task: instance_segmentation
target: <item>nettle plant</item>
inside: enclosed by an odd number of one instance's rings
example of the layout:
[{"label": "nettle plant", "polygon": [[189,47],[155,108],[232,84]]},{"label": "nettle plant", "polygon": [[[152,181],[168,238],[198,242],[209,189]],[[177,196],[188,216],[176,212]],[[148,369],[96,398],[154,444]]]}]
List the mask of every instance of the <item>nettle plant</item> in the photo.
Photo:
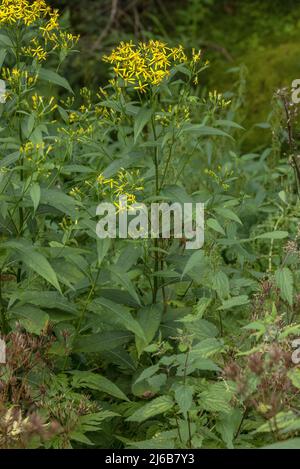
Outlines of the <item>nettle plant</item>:
[{"label": "nettle plant", "polygon": [[[242,99],[239,91],[225,97],[216,91],[206,93],[199,84],[202,71],[208,66],[198,50],[189,52],[154,39],[140,44],[122,43],[103,59],[112,70],[108,85],[94,93],[85,87],[75,97],[67,80],[59,74],[63,62],[79,39],[60,29],[58,12],[49,8],[43,1],[5,0],[0,5],[0,45],[1,75],[7,90],[5,102],[0,105],[0,235],[0,283],[1,333],[8,342],[8,363],[0,367],[0,446],[64,447],[94,445],[101,447],[209,447],[260,446],[253,429],[262,425],[263,443],[285,437],[277,432],[267,433],[263,424],[276,425],[276,412],[294,412],[287,396],[282,407],[264,394],[269,389],[258,377],[247,395],[240,386],[264,370],[269,380],[273,378],[273,361],[282,363],[280,379],[287,392],[294,392],[298,379],[283,365],[288,344],[284,341],[281,352],[263,346],[266,333],[254,336],[240,327],[268,331],[271,316],[283,340],[297,333],[298,304],[295,289],[298,276],[298,237],[295,227],[297,210],[290,166],[280,160],[280,141],[264,151],[243,155],[238,139],[242,127],[233,120],[239,115]],[[118,206],[120,195],[127,195],[128,209],[136,202],[205,203],[205,246],[197,251],[185,249],[186,239],[113,239],[96,237],[97,205],[108,200]],[[255,309],[253,296],[262,286],[266,276],[272,280],[274,298]],[[249,367],[242,376],[237,372],[245,355],[249,355]],[[284,253],[282,241],[290,232],[294,235],[293,251],[290,243]],[[277,153],[269,168],[267,161],[276,144]],[[17,438],[10,429],[19,428]]]}]

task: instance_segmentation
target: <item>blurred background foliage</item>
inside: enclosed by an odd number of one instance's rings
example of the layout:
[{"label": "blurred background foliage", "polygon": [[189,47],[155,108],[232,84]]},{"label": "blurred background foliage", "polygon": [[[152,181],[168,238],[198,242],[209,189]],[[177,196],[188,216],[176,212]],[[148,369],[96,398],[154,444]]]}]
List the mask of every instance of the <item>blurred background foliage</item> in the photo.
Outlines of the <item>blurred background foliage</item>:
[{"label": "blurred background foliage", "polygon": [[201,48],[211,65],[205,75],[201,86],[227,93],[236,82],[243,102],[245,128],[252,129],[247,133],[245,145],[252,149],[265,143],[271,137],[264,129],[265,125],[257,126],[267,120],[270,112],[272,96],[277,89],[291,84],[292,80],[300,77],[299,49],[300,45],[300,2],[296,0],[114,0],[53,0],[51,4],[64,12],[63,19],[74,31],[82,36],[78,47],[84,54],[72,55],[65,71],[74,88],[88,85],[96,87],[105,83],[108,77],[108,66],[101,61],[101,56],[122,40],[139,40],[153,37],[165,40],[172,45],[182,44],[188,48]]}]

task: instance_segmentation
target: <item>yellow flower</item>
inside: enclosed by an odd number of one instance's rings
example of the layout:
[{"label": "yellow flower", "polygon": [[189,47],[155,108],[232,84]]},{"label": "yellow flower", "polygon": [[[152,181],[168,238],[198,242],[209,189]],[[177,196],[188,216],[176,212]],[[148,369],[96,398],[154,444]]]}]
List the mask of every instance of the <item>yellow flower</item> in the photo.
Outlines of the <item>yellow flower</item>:
[{"label": "yellow flower", "polygon": [[22,48],[23,55],[30,56],[37,59],[38,61],[42,61],[46,60],[47,56],[47,53],[43,48],[38,42],[36,38],[34,38],[31,42],[29,46],[27,47]]},{"label": "yellow flower", "polygon": [[29,26],[38,20],[42,18],[51,17],[53,14],[51,7],[47,6],[45,0],[36,0],[32,1],[26,0],[2,0],[1,4],[0,13],[0,24],[13,24],[20,21],[24,23],[27,26]]},{"label": "yellow flower", "polygon": [[126,84],[133,84],[134,88],[143,93],[147,90],[149,86],[158,86],[164,79],[170,75],[171,68],[180,63],[185,63],[187,59],[182,46],[175,48],[168,47],[166,44],[160,41],[151,40],[147,43],[141,42],[136,46],[132,41],[128,42],[121,42],[119,46],[112,51],[110,55],[103,57],[103,60],[113,65],[113,69],[116,76],[122,78]]}]

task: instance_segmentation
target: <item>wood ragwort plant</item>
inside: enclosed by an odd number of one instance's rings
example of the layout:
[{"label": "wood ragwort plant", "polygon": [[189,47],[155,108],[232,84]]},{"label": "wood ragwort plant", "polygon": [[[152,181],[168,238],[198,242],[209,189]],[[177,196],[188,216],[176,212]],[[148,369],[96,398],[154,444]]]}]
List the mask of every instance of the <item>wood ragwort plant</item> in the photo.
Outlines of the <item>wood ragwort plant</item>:
[{"label": "wood ragwort plant", "polygon": [[[78,39],[61,28],[58,13],[41,0],[2,0],[0,15],[0,48],[1,74],[7,90],[0,106],[0,283],[1,337],[6,341],[6,362],[0,365],[0,448],[59,448],[96,446],[102,448],[221,448],[299,445],[299,369],[291,360],[291,342],[299,333],[300,302],[296,287],[299,277],[299,205],[286,137],[282,105],[276,101],[266,127],[273,129],[271,146],[243,155],[242,144],[243,86],[243,69],[231,93],[206,92],[201,84],[201,73],[208,65],[198,51],[169,46],[154,39],[141,44],[123,43],[102,59],[110,66],[111,80],[96,92],[83,88],[77,97],[61,74],[64,60],[73,50]],[[98,204],[110,201],[119,209],[119,195],[127,195],[128,209],[134,202],[200,202],[205,204],[205,243],[202,249],[188,251],[185,238],[100,239],[96,233]]]}]

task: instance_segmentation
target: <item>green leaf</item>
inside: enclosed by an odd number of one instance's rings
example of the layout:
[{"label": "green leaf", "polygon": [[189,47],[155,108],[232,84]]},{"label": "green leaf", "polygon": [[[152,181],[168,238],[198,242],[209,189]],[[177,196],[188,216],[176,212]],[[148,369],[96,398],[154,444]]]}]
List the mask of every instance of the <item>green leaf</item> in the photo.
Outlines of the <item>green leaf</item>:
[{"label": "green leaf", "polygon": [[204,257],[204,253],[203,250],[196,250],[189,258],[183,270],[181,278],[182,278],[195,267],[201,265],[202,262]]},{"label": "green leaf", "polygon": [[215,338],[208,338],[203,340],[194,346],[192,348],[190,352],[190,357],[193,359],[197,357],[206,358],[222,350],[223,348],[223,343],[219,340]]},{"label": "green leaf", "polygon": [[222,412],[227,413],[231,411],[230,401],[231,401],[233,395],[231,391],[222,383],[215,383],[207,385],[207,389],[200,393],[199,398],[200,398],[199,403],[202,408],[207,411],[216,412]]},{"label": "green leaf", "polygon": [[159,369],[159,364],[157,364],[147,368],[144,370],[143,371],[136,380],[134,384],[136,384],[142,381],[152,377]]},{"label": "green leaf", "polygon": [[224,230],[220,224],[217,220],[213,218],[209,218],[208,220],[207,218],[207,226],[208,226],[215,231],[223,235],[225,235],[225,231]]},{"label": "green leaf", "polygon": [[231,220],[236,222],[242,225],[242,222],[238,216],[230,209],[222,207],[217,207],[216,209],[215,207],[215,212],[223,217],[223,218]]},{"label": "green leaf", "polygon": [[98,374],[87,371],[76,371],[78,370],[69,372],[73,375],[72,385],[76,388],[86,388],[94,390],[103,392],[119,399],[129,401],[127,397],[116,385],[106,378]]},{"label": "green leaf", "polygon": [[30,196],[33,202],[34,210],[35,213],[39,205],[41,193],[40,187],[38,183],[34,183],[31,187],[30,192]]},{"label": "green leaf", "polygon": [[0,67],[2,67],[7,53],[7,50],[6,49],[2,49],[1,51],[0,49]]},{"label": "green leaf", "polygon": [[[97,298],[89,305],[89,309],[100,316],[109,321],[109,320],[116,324],[122,325],[127,329],[132,332],[137,336],[146,341],[146,336],[145,338],[144,332],[141,327],[137,320],[135,320],[127,308],[121,305],[104,298]],[[105,312],[109,314],[109,316],[105,315]]]},{"label": "green leaf", "polygon": [[154,399],[143,406],[136,411],[129,418],[125,419],[130,422],[136,422],[140,423],[150,418],[162,413],[166,412],[171,409],[174,405],[173,400],[168,396],[161,396],[155,399]]},{"label": "green leaf", "polygon": [[127,272],[122,271],[118,270],[115,266],[110,266],[109,269],[112,273],[119,285],[123,286],[125,289],[132,297],[136,302],[139,305],[141,305],[139,297],[135,289],[133,284],[130,279],[127,273]]},{"label": "green leaf", "polygon": [[187,417],[187,412],[191,409],[193,402],[193,396],[194,390],[193,386],[186,385],[182,384],[177,386],[175,392],[175,400],[179,406],[180,410],[184,416],[185,420]]},{"label": "green leaf", "polygon": [[263,447],[260,449],[300,449],[300,438],[294,438],[284,441],[277,442]]},{"label": "green leaf", "polygon": [[141,108],[136,117],[134,123],[134,143],[136,143],[138,138],[140,134],[151,118],[154,110],[143,107],[144,108]]},{"label": "green leaf", "polygon": [[143,308],[138,311],[137,319],[144,333],[146,340],[144,340],[137,336],[136,339],[136,345],[139,357],[143,351],[151,342],[155,336],[156,332],[157,332],[160,325],[162,314],[162,308],[157,305],[151,305]]},{"label": "green leaf", "polygon": [[300,389],[300,369],[298,368],[293,368],[288,372],[288,376],[291,381],[293,385],[294,386],[298,389]]},{"label": "green leaf", "polygon": [[245,128],[233,121],[221,119],[219,119],[215,121],[216,126],[217,125],[222,125],[220,126],[235,128],[241,130],[245,130]]},{"label": "green leaf", "polygon": [[285,267],[281,268],[279,268],[275,273],[275,278],[276,284],[280,290],[281,296],[284,300],[288,302],[291,307],[293,304],[294,282],[293,275],[289,268]]},{"label": "green leaf", "polygon": [[128,342],[132,339],[132,334],[122,331],[106,331],[108,332],[96,333],[98,334],[82,335],[76,339],[73,346],[73,350],[77,352],[94,353],[105,352],[116,349],[118,347]]},{"label": "green leaf", "polygon": [[222,310],[224,310],[232,308],[238,306],[244,305],[249,303],[249,299],[247,295],[240,295],[227,300],[225,300],[222,302],[222,306],[217,309]]},{"label": "green leaf", "polygon": [[283,239],[287,237],[288,237],[289,233],[286,231],[274,231],[270,232],[267,232],[257,236],[252,239]]},{"label": "green leaf", "polygon": [[228,138],[233,139],[232,136],[225,132],[219,129],[202,125],[203,124],[188,124],[183,128],[183,132],[187,132],[194,133],[198,136],[223,136]]},{"label": "green leaf", "polygon": [[49,315],[39,308],[29,305],[17,305],[9,310],[9,314],[15,318],[17,318],[26,330],[31,333],[39,335],[45,328],[49,321]]},{"label": "green leaf", "polygon": [[222,270],[212,274],[212,287],[217,293],[220,299],[223,299],[228,298],[230,289],[229,285],[229,281],[227,276]]},{"label": "green leaf", "polygon": [[55,208],[63,213],[68,215],[72,217],[76,217],[76,205],[80,205],[74,198],[65,194],[61,191],[57,189],[51,189],[41,188],[41,198],[40,203],[49,205]]},{"label": "green leaf", "polygon": [[20,241],[9,241],[2,244],[3,247],[9,248],[17,251],[19,259],[28,267],[42,277],[51,284],[61,293],[60,285],[59,285],[56,274],[52,267],[46,258],[36,250],[34,246],[32,246],[25,244]]},{"label": "green leaf", "polygon": [[43,80],[62,87],[69,91],[70,93],[74,94],[72,89],[70,85],[66,79],[57,73],[52,70],[41,68],[39,71],[39,79]]}]

